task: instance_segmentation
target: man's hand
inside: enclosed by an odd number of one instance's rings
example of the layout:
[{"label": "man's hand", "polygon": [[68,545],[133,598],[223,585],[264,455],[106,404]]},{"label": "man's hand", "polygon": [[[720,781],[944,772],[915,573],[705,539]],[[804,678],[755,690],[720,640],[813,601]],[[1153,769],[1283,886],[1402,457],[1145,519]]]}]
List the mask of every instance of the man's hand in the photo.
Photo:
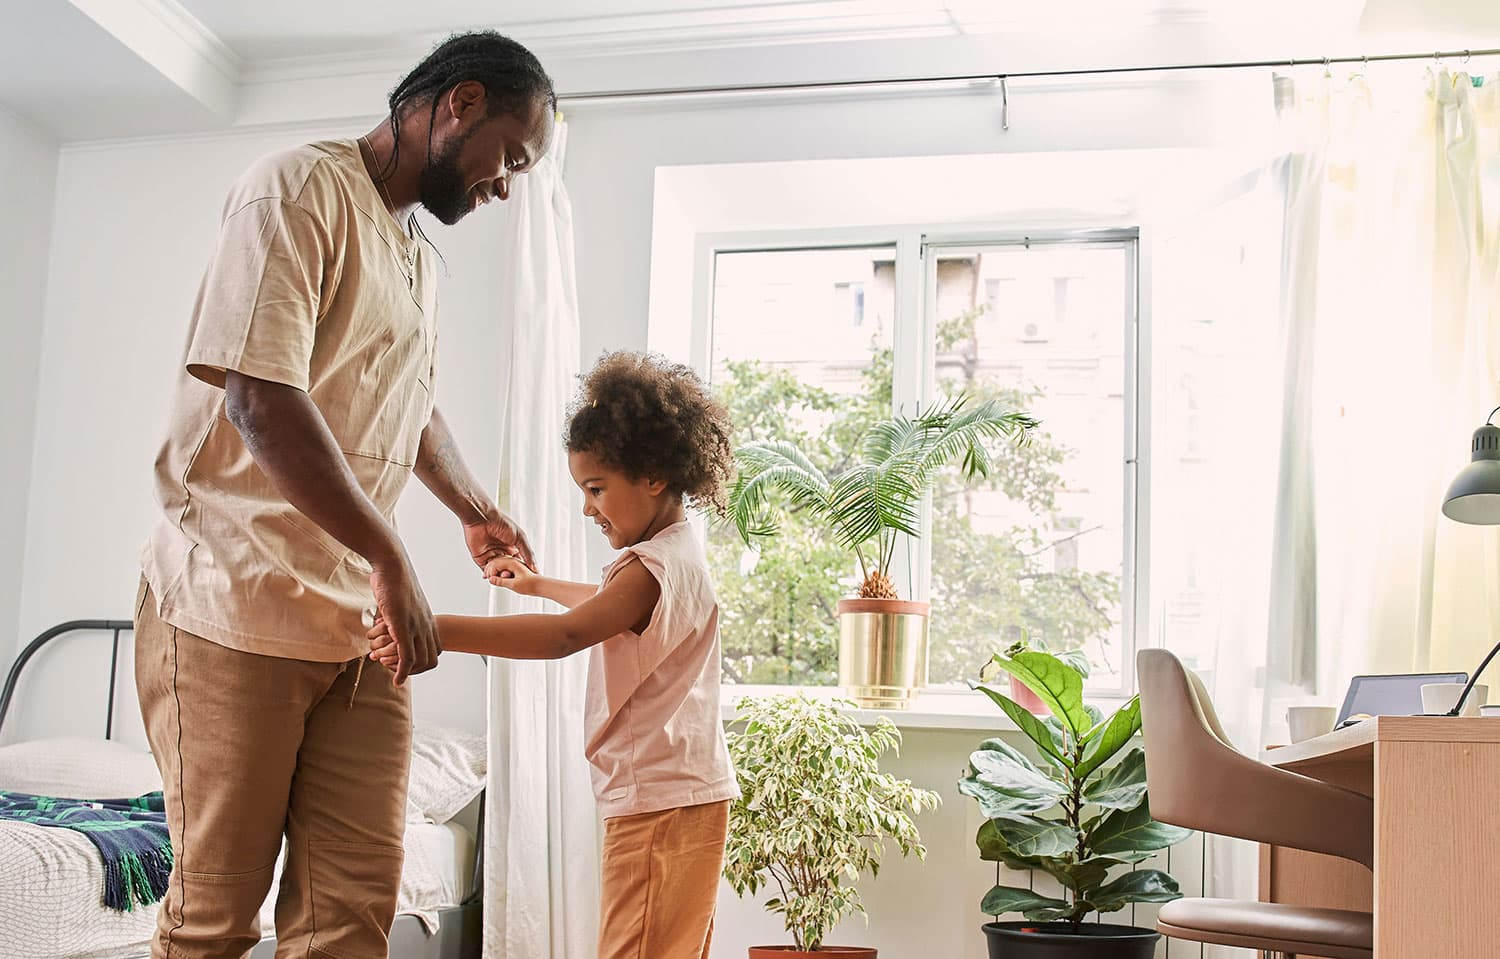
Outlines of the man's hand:
[{"label": "man's hand", "polygon": [[531,570],[535,571],[535,562],[530,546],[524,533],[511,519],[497,509],[493,509],[483,522],[464,525],[464,536],[474,562],[482,569],[495,558],[505,556],[514,557]]},{"label": "man's hand", "polygon": [[377,630],[383,630],[395,647],[394,681],[397,686],[403,685],[408,676],[429,670],[436,666],[441,649],[432,612],[415,576],[405,562],[395,562],[387,565],[375,565],[370,577],[377,610]]}]

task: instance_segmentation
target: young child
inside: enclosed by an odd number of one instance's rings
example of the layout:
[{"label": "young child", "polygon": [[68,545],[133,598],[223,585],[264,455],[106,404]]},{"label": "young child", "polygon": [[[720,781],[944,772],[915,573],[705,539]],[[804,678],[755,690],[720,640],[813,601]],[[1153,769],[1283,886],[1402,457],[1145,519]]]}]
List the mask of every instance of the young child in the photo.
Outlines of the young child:
[{"label": "young child", "polygon": [[[555,659],[590,649],[586,715],[586,751],[604,829],[599,959],[707,959],[725,843],[729,803],[740,794],[725,745],[720,708],[720,648],[717,634],[718,610],[704,551],[686,520],[685,504],[722,511],[733,458],[728,414],[690,369],[652,356],[618,352],[604,357],[586,377],[571,410],[565,439],[570,471],[583,496],[583,510],[620,554],[605,571],[601,587],[542,577],[511,556],[496,558],[485,569],[491,582],[523,595],[540,596],[570,609],[562,613],[488,617],[438,616],[437,625],[443,649],[519,659]],[[371,657],[394,669],[397,649],[382,622],[370,630]]]}]

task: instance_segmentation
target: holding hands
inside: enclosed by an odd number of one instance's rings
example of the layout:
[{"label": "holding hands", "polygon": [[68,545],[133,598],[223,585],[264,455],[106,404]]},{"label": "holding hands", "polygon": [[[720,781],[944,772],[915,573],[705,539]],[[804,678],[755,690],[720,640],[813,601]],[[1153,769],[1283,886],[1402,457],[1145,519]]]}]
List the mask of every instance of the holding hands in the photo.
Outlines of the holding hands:
[{"label": "holding hands", "polygon": [[535,588],[540,577],[533,569],[516,557],[503,555],[494,557],[484,564],[484,576],[491,585],[505,588],[521,595],[536,595]]},{"label": "holding hands", "polygon": [[[492,585],[508,589],[520,595],[539,595],[538,591],[543,579],[520,556],[508,555],[492,555],[482,564],[484,576]],[[370,645],[370,658],[404,679],[401,669],[403,662],[400,642],[390,627],[382,609],[366,610],[365,625],[369,628],[367,634]]]}]

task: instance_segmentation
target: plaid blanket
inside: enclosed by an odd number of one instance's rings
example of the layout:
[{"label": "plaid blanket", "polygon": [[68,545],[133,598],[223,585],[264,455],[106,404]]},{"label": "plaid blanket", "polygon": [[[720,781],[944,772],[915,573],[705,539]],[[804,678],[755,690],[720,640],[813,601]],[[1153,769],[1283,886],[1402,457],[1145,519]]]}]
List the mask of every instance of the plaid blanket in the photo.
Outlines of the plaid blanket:
[{"label": "plaid blanket", "polygon": [[173,861],[162,792],[153,792],[136,798],[95,801],[60,799],[0,791],[0,819],[74,830],[84,835],[97,849],[103,861],[105,874],[104,905],[118,911],[132,912],[135,905],[147,906],[160,900],[167,890]]}]

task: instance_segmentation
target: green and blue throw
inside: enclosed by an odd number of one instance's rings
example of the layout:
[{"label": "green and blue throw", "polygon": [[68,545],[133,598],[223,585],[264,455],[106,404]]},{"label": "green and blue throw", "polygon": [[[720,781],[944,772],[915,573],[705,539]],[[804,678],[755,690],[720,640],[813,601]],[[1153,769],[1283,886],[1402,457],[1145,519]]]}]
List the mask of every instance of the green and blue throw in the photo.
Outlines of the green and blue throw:
[{"label": "green and blue throw", "polygon": [[161,791],[134,798],[94,801],[63,799],[0,791],[0,819],[73,830],[84,835],[97,849],[103,859],[105,875],[104,906],[119,911],[131,912],[136,905],[147,906],[160,900],[167,891],[173,858]]}]

